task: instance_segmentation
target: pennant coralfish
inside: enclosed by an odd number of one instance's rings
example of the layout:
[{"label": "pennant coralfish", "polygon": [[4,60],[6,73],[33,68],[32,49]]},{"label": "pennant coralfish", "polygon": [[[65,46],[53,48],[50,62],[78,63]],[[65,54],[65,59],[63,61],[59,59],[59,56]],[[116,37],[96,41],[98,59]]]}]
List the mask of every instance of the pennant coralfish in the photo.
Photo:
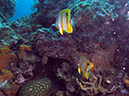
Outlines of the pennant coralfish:
[{"label": "pennant coralfish", "polygon": [[78,61],[78,65],[79,65],[78,70],[79,74],[80,74],[82,70],[82,74],[83,73],[85,78],[88,79],[89,78],[89,74],[92,67],[93,68],[94,65],[88,60],[84,57],[82,56],[81,55]]},{"label": "pennant coralfish", "polygon": [[69,9],[62,9],[64,10],[60,11],[56,20],[56,26],[59,30],[59,31],[63,36],[63,31],[68,33],[72,33],[73,31],[73,29],[71,24],[72,20],[71,22],[71,15],[70,17],[71,10]]}]

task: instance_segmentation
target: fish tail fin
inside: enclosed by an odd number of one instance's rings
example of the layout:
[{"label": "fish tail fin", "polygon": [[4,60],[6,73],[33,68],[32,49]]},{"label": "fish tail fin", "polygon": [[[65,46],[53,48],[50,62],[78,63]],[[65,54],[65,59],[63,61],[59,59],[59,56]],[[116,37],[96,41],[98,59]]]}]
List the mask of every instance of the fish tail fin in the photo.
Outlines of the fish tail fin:
[{"label": "fish tail fin", "polygon": [[78,73],[81,74],[81,70],[82,69],[78,68]]}]

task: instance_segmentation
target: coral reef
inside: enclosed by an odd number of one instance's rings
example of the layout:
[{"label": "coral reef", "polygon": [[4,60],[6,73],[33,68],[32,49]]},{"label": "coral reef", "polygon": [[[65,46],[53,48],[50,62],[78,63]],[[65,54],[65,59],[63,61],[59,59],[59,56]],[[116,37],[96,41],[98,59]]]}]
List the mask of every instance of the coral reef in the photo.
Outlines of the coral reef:
[{"label": "coral reef", "polygon": [[[54,30],[48,29],[42,28],[42,29],[37,32],[40,33],[37,37],[36,39],[35,37],[36,43],[36,47],[38,50],[40,54],[40,55],[50,57],[66,59],[70,59],[71,57],[72,56],[68,55],[76,52],[76,43],[72,38],[69,43],[69,39],[71,38],[71,36],[67,36],[67,38],[65,38],[57,36],[57,34],[52,31]],[[64,50],[65,47],[67,50]],[[48,42],[49,40],[49,44]],[[51,46],[52,45],[54,46]]]},{"label": "coral reef", "polygon": [[[12,96],[16,94],[17,91],[15,91],[19,89],[19,86],[15,86],[14,88],[14,86],[15,85],[11,83],[11,84],[10,83],[11,82],[13,77],[13,73],[11,71],[9,67],[10,67],[10,64],[12,64],[16,62],[17,60],[17,59],[16,55],[12,52],[13,51],[8,48],[10,47],[6,45],[0,48],[0,73],[1,71],[0,78],[0,87],[3,91],[1,92],[5,92],[3,93],[9,95],[7,96]],[[9,86],[13,86],[13,87],[11,87]],[[13,90],[12,88],[13,88],[15,89]],[[10,84],[11,85],[7,85],[9,84]],[[2,96],[4,96],[3,94]]]},{"label": "coral reef", "polygon": [[[37,8],[37,12],[32,13],[30,16],[26,16],[19,18],[15,21],[6,22],[9,18],[9,17],[13,15],[15,3],[9,5],[10,2],[15,2],[15,0],[0,0],[1,9],[0,18],[3,18],[0,24],[0,95],[5,96],[19,96],[32,95],[36,96],[41,93],[42,96],[75,96],[102,95],[125,96],[129,94],[129,54],[129,43],[128,45],[129,37],[129,11],[129,2],[126,0],[65,0],[61,0],[58,2],[55,0],[35,0],[35,4],[32,8]],[[71,11],[71,16],[73,20],[73,33],[71,34],[64,33],[63,36],[59,34],[58,29],[52,26],[56,21],[57,16],[60,11],[68,7]],[[93,63],[94,67],[90,70],[91,72],[87,81],[84,76],[80,74],[78,74],[77,69],[78,68],[77,59],[79,56],[83,56]],[[4,9],[10,9],[10,11],[2,10]]]},{"label": "coral reef", "polygon": [[[18,73],[17,77],[15,81],[17,83],[23,83],[25,80],[29,78],[33,77],[33,72],[32,72],[36,65],[36,64],[39,60],[39,58],[35,55],[32,53],[30,52],[32,51],[30,46],[28,46],[24,44],[19,46],[21,47],[20,48],[18,52],[19,54],[18,55],[20,63],[18,65],[20,66],[17,73]],[[25,79],[24,77],[26,77],[26,79]]]},{"label": "coral reef", "polygon": [[[111,68],[110,62],[114,61],[113,60],[114,54],[117,47],[117,45],[116,44],[112,44],[112,45],[108,47],[108,48],[104,50],[100,48],[98,48],[100,49],[95,51],[95,52],[91,57],[93,62],[97,62],[96,67],[100,67],[100,69]],[[101,62],[101,60],[102,60],[102,61]],[[100,65],[100,63],[101,63],[101,64]]]},{"label": "coral reef", "polygon": [[51,88],[52,83],[50,79],[48,78],[42,78],[40,79],[36,79],[28,82],[24,85],[23,86],[20,90],[19,95],[20,96],[31,96],[31,95],[35,96],[39,95],[44,96],[48,96],[49,92]]},{"label": "coral reef", "polygon": [[0,23],[0,35],[1,33],[0,38],[1,42],[0,43],[0,47],[2,47],[2,45],[6,45],[13,44],[17,42],[16,39],[17,41],[18,37],[15,33],[14,29],[10,28],[12,27],[5,23]]}]

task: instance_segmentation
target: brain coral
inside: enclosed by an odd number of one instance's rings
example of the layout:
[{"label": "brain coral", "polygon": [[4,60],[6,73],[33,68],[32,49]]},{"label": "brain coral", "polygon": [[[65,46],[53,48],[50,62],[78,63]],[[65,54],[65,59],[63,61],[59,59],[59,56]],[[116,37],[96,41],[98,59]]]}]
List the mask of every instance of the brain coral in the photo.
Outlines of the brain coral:
[{"label": "brain coral", "polygon": [[19,92],[19,96],[48,96],[48,94],[51,88],[52,83],[50,79],[48,78],[40,78],[42,79],[37,79],[30,81],[23,85]]}]

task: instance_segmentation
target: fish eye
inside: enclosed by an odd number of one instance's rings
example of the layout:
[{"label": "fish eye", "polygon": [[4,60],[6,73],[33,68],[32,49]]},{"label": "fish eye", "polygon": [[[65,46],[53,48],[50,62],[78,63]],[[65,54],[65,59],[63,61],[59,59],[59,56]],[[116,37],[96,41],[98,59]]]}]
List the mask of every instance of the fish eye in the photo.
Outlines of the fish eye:
[{"label": "fish eye", "polygon": [[87,65],[90,65],[88,62]]},{"label": "fish eye", "polygon": [[68,13],[66,13],[66,16],[68,16]]}]

